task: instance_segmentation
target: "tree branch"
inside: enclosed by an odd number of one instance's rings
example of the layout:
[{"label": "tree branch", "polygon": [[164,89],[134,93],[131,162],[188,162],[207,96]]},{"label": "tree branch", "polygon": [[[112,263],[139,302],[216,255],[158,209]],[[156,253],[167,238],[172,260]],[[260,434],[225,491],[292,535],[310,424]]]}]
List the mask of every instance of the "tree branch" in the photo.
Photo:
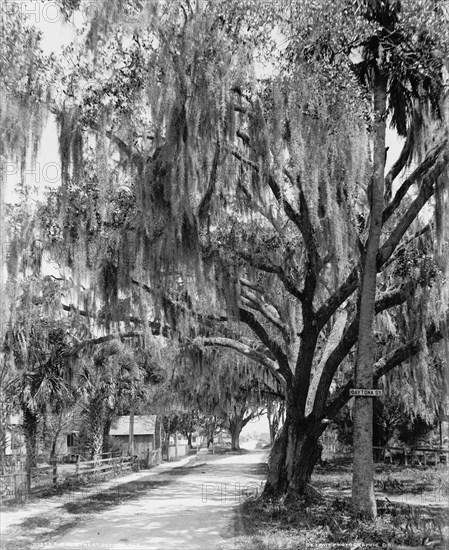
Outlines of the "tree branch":
[{"label": "tree branch", "polygon": [[[359,317],[357,314],[344,332],[338,344],[328,357],[325,364],[319,381],[311,414],[316,418],[320,417],[325,407],[328,393],[333,379],[338,368],[357,341],[358,333]],[[387,294],[375,302],[375,312],[376,314],[396,306],[403,304],[406,300],[411,288],[411,283],[396,291]]]},{"label": "tree branch", "polygon": [[[198,322],[210,328],[211,323],[222,323],[228,320],[227,316],[211,315],[211,314],[204,316],[196,312],[185,303],[175,302],[163,294],[161,298],[164,305],[174,311],[186,314],[190,316],[194,316]],[[131,278],[132,283],[146,291],[148,293],[154,296],[155,292],[146,284]],[[165,326],[172,328],[169,324]]]},{"label": "tree branch", "polygon": [[280,316],[275,316],[269,305],[269,304],[259,300],[255,295],[244,288],[242,288],[242,297],[248,302],[248,306],[258,312],[272,325],[277,329],[284,335],[286,334],[286,328],[279,317]]},{"label": "tree branch", "polygon": [[[424,343],[419,341],[413,340],[397,348],[375,363],[374,368],[374,376],[373,381],[375,385],[380,378],[401,364],[417,354],[424,348]],[[338,412],[350,399],[349,390],[354,387],[354,380],[351,378],[336,394],[331,400],[326,408],[324,415],[328,419],[333,419]],[[441,340],[447,336],[446,331],[438,328],[433,324],[426,330],[427,345],[431,345]]]},{"label": "tree branch", "polygon": [[283,317],[283,313],[282,309],[276,304],[272,294],[268,291],[270,291],[269,284],[265,287],[257,283],[255,283],[241,276],[240,281],[241,287],[246,287],[256,293],[260,295],[263,302],[267,304],[267,307],[271,308],[276,311],[279,321],[285,329],[286,327],[285,320]]},{"label": "tree branch", "polygon": [[[158,321],[148,321],[148,325],[151,329],[153,335],[161,335],[165,337],[170,337],[170,325],[163,325]],[[87,311],[78,309],[72,304],[68,305],[61,303],[62,310],[69,312],[73,312],[81,316],[89,318],[94,316]],[[128,322],[139,325],[143,325],[146,323],[141,319],[134,316],[130,316],[122,321]],[[101,320],[103,316],[100,316],[100,320]]]},{"label": "tree branch", "polygon": [[409,130],[405,143],[402,149],[399,157],[393,165],[388,173],[385,178],[385,200],[389,202],[391,198],[392,186],[393,182],[399,174],[404,168],[409,160],[413,149],[413,130],[412,126]]},{"label": "tree branch", "polygon": [[144,336],[142,332],[137,332],[133,331],[128,333],[113,335],[107,335],[105,336],[87,340],[79,343],[66,350],[64,353],[65,356],[73,356],[78,354],[81,350],[86,349],[92,348],[94,346],[103,344],[110,341],[118,339],[123,340],[123,339],[140,337]]},{"label": "tree branch", "polygon": [[318,331],[321,331],[338,308],[343,302],[349,298],[356,289],[358,284],[358,271],[357,267],[354,267],[344,282],[317,311],[316,316]]},{"label": "tree branch", "polygon": [[[449,157],[448,151],[445,151],[443,155],[440,154],[437,163],[434,162],[432,171],[428,173],[421,185],[418,195],[391,233],[389,237],[381,247],[378,254],[377,261],[377,268],[379,272],[382,267],[389,259],[405,233],[424,205],[435,192],[435,182],[447,164]],[[357,268],[355,267],[351,272],[344,283],[337,290],[320,308],[317,313],[317,320],[319,329],[322,330],[338,307],[355,291],[358,285]]]},{"label": "tree branch", "polygon": [[435,192],[435,187],[436,181],[443,171],[447,164],[449,159],[449,153],[447,150],[444,155],[440,156],[439,160],[430,173],[428,173],[421,185],[417,197],[411,204],[405,213],[399,221],[384,244],[380,248],[377,259],[378,271],[382,266],[391,256],[405,233],[417,216],[420,211],[430,198]]},{"label": "tree branch", "polygon": [[417,231],[405,242],[398,248],[395,252],[383,265],[381,270],[384,270],[401,256],[406,250],[408,244],[424,234],[428,232],[432,229],[433,224],[429,223],[421,229]]},{"label": "tree branch", "polygon": [[[101,129],[98,123],[91,119],[83,124],[87,126],[92,130],[96,132],[100,132],[104,131],[105,134],[108,139],[117,146],[117,148],[129,157],[131,161],[139,167],[142,167],[143,163],[143,157],[137,152],[121,138],[116,135],[110,130],[105,130]],[[51,113],[58,117],[62,117],[62,111],[54,107],[49,108]]]},{"label": "tree branch", "polygon": [[[448,141],[446,137],[445,139],[430,151],[424,160],[402,184],[397,191],[394,197],[384,209],[383,218],[383,222],[384,224],[391,216],[400,204],[402,200],[412,185],[416,183],[432,169],[437,161],[442,159],[441,158],[442,153],[446,153],[442,157],[447,156],[446,152],[448,145]],[[393,170],[393,167],[390,172]]]},{"label": "tree branch", "polygon": [[242,308],[239,308],[240,320],[246,324],[273,355],[276,359],[278,363],[280,372],[287,381],[290,381],[292,376],[287,357],[279,344],[269,336],[265,329],[257,320],[254,314]]},{"label": "tree branch", "polygon": [[[295,210],[291,204],[281,191],[279,186],[273,175],[268,173],[267,182],[275,197],[279,205],[280,205],[287,216],[296,226],[303,235],[303,222],[299,212]],[[240,152],[233,148],[230,153],[236,158],[249,167],[258,175],[260,175],[260,168],[255,162],[243,156]]]},{"label": "tree branch", "polygon": [[274,360],[270,359],[264,354],[254,349],[247,345],[232,339],[219,337],[214,337],[206,338],[198,337],[192,342],[201,346],[212,347],[214,346],[219,347],[224,347],[235,351],[251,359],[262,366],[266,368],[279,380],[283,387],[285,387],[285,379],[280,375],[279,366]]}]

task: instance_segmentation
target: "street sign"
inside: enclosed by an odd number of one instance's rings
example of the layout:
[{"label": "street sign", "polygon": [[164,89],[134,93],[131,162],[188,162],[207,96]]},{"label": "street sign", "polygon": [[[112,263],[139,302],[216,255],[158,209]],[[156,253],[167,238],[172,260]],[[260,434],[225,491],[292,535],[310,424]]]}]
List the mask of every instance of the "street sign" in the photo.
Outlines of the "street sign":
[{"label": "street sign", "polygon": [[382,395],[382,390],[378,389],[350,389],[349,392],[351,396],[368,396],[373,397]]}]

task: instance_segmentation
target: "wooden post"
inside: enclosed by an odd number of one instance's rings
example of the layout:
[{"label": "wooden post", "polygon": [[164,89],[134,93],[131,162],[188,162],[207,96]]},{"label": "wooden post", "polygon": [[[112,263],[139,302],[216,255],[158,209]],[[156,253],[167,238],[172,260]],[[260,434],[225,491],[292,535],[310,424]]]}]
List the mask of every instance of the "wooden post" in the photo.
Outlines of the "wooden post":
[{"label": "wooden post", "polygon": [[79,480],[79,472],[80,458],[80,454],[76,455],[76,462],[75,469],[76,479]]},{"label": "wooden post", "polygon": [[14,497],[16,500],[17,496],[17,481],[16,476],[19,474],[14,473],[13,475],[14,491]]},{"label": "wooden post", "polygon": [[52,460],[53,460],[53,480],[52,478],[53,485],[56,485],[57,483],[57,460],[55,456]]},{"label": "wooden post", "polygon": [[31,482],[32,472],[31,461],[29,457],[29,453],[27,453],[26,462],[26,487],[25,487],[27,495],[31,493]]},{"label": "wooden post", "polygon": [[175,435],[174,433],[175,439],[175,460],[179,459],[178,458],[178,435],[176,431],[175,430]]},{"label": "wooden post", "polygon": [[407,448],[408,447],[404,446],[404,465],[406,466],[408,465]]}]

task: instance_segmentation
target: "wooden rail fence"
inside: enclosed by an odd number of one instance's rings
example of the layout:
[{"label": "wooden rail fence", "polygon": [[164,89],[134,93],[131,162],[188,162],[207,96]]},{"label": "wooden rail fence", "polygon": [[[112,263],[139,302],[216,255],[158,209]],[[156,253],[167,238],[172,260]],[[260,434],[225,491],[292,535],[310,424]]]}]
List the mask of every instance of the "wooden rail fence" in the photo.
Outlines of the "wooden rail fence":
[{"label": "wooden rail fence", "polygon": [[6,474],[0,476],[0,501],[15,500],[21,500],[26,499],[29,495],[36,494],[46,489],[63,484],[71,480],[79,481],[82,477],[93,478],[103,475],[115,474],[128,471],[134,469],[136,464],[136,457],[126,456],[100,458],[87,461],[81,461],[78,455],[74,468],[70,469],[63,468],[55,459],[52,465],[35,467],[29,472],[25,471]]},{"label": "wooden rail fence", "polygon": [[384,462],[388,461],[392,464],[397,459],[405,465],[418,465],[426,467],[430,464],[433,464],[437,468],[443,461],[448,468],[449,466],[449,449],[436,447],[408,446],[401,447],[389,446],[382,447],[377,446],[373,447],[375,460]]}]

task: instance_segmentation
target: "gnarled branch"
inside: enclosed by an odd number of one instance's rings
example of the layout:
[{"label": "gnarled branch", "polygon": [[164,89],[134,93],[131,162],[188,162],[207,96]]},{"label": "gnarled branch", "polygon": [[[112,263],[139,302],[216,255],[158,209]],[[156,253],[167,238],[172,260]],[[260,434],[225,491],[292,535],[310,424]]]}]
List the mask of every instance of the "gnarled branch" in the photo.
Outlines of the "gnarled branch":
[{"label": "gnarled branch", "polygon": [[[373,381],[375,385],[380,378],[401,364],[419,353],[424,347],[424,342],[413,340],[397,348],[375,363]],[[325,411],[325,417],[329,419],[333,419],[338,412],[350,399],[349,390],[354,387],[354,380],[350,379],[336,394],[330,401]],[[445,337],[447,332],[433,324],[426,330],[427,345],[431,345],[440,341]]]},{"label": "gnarled branch", "polygon": [[233,350],[251,359],[267,369],[279,380],[283,387],[285,387],[285,380],[280,373],[278,364],[261,352],[250,347],[250,346],[238,341],[232,339],[220,337],[210,337],[208,338],[198,337],[192,343],[207,347],[222,347]]}]

